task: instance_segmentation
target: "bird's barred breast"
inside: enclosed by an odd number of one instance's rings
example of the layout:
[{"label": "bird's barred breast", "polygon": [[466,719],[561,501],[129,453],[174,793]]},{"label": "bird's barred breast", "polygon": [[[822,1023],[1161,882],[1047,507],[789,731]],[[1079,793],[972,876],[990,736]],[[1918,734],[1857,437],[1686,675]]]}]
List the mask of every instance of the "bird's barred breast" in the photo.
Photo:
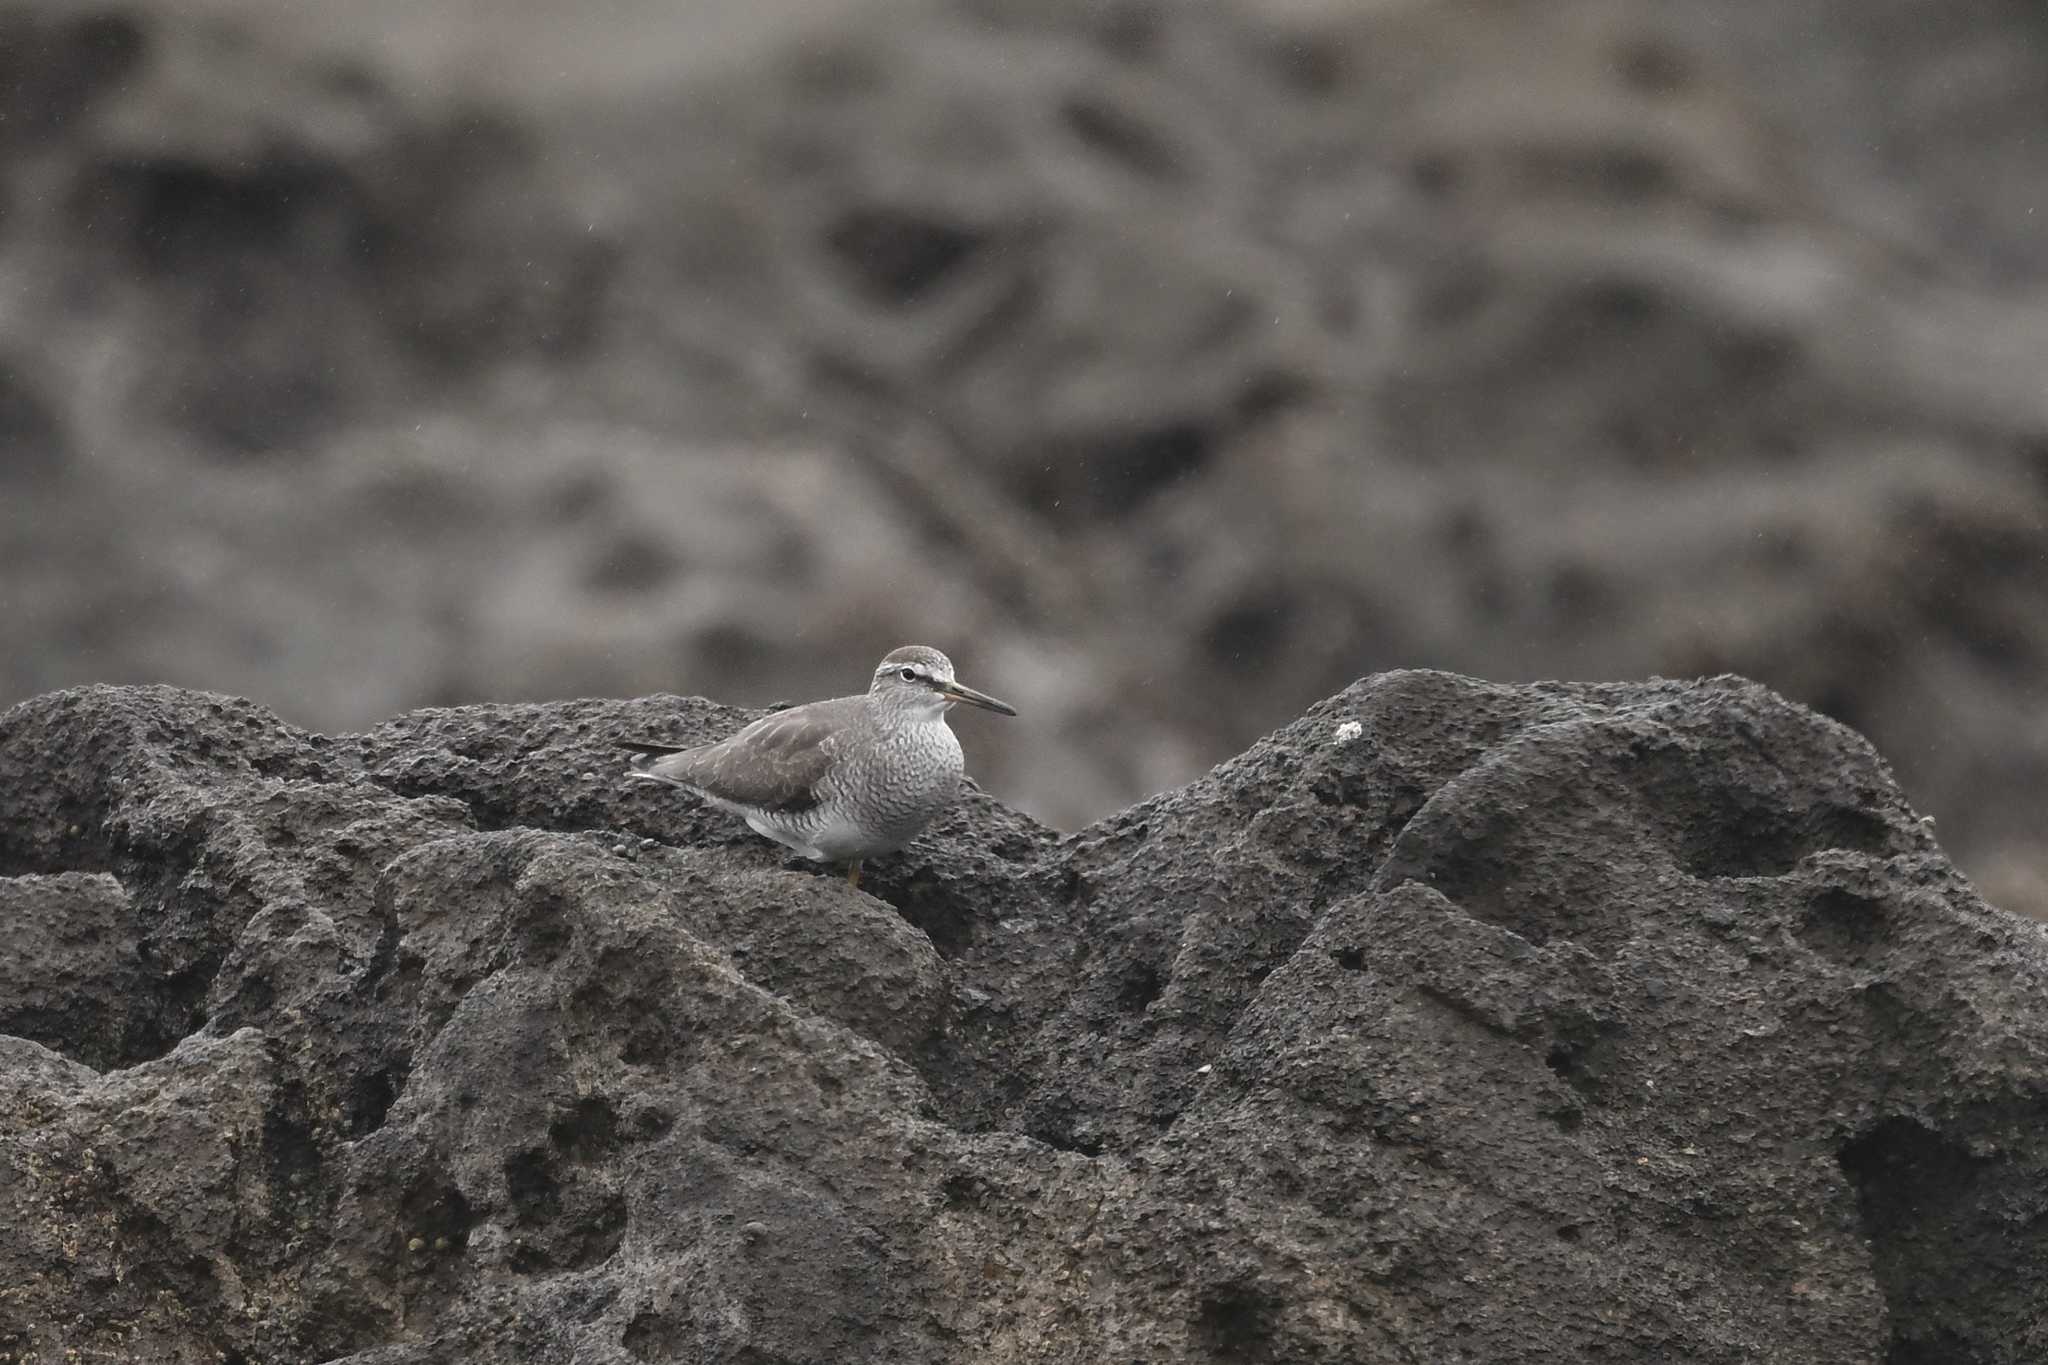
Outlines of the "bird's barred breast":
[{"label": "bird's barred breast", "polygon": [[833,775],[834,797],[858,813],[858,819],[881,840],[906,843],[954,798],[965,765],[957,739],[943,722],[906,728],[842,763]]}]

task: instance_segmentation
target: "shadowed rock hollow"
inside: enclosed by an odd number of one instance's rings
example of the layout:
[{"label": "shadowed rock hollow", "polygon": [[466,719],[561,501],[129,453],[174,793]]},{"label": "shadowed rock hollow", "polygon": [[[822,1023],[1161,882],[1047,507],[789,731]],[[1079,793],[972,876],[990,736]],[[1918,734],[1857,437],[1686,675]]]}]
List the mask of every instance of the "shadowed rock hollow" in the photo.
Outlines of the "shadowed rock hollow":
[{"label": "shadowed rock hollow", "polygon": [[975,793],[858,894],[673,794],[618,783],[615,738],[721,732],[741,713],[678,697],[416,712],[354,737],[307,734],[247,702],[166,689],[91,688],[34,698],[0,720],[0,1286],[0,1357],[208,1361],[949,1362],[1753,1361],[2022,1362],[2048,1357],[2048,950],[2043,928],[1986,907],[1952,869],[1864,741],[1746,681],[1500,687],[1438,673],[1368,677],[1196,783],[1063,839]]}]

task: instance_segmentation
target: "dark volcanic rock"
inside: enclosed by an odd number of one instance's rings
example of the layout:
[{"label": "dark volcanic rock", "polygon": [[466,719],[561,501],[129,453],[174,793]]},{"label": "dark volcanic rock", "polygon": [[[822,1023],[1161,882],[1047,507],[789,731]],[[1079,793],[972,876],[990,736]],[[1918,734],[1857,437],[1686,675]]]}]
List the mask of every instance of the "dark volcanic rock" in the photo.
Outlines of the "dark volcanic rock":
[{"label": "dark volcanic rock", "polygon": [[709,6],[680,44],[673,3],[488,8],[120,0],[107,7],[0,6],[0,639],[0,706],[82,680],[173,680],[279,699],[296,722],[349,731],[424,704],[696,689],[737,697],[826,694],[872,663],[874,645],[936,638],[1043,724],[982,739],[975,768],[1019,807],[1071,829],[1198,773],[1362,672],[1401,663],[1506,678],[1743,672],[1872,736],[1993,901],[2048,917],[2048,728],[2037,724],[2048,667],[2048,270],[2048,49],[2034,3],[1519,0],[1442,4],[1009,0]]},{"label": "dark volcanic rock", "polygon": [[140,928],[120,884],[105,874],[74,873],[0,879],[0,1012],[0,1034],[35,1040],[96,1068],[129,1065],[160,1053],[186,1031],[182,1011],[164,1009],[138,951]]},{"label": "dark volcanic rock", "polygon": [[423,1361],[2037,1361],[2048,1348],[2046,931],[1979,902],[1858,737],[1745,681],[1512,687],[1410,672],[1365,679],[1196,783],[1062,841],[976,793],[857,893],[672,794],[617,782],[617,737],[713,734],[740,714],[679,698],[419,712],[353,738],[301,733],[247,703],[162,689],[95,689],[40,697],[0,716],[0,990],[0,1233],[0,1351],[19,1359]]}]

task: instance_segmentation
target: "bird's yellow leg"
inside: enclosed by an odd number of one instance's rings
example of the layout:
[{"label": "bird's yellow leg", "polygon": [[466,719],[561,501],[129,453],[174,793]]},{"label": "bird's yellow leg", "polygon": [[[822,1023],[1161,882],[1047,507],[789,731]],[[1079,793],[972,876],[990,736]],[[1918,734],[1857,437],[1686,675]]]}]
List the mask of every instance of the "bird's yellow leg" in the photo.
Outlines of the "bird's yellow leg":
[{"label": "bird's yellow leg", "polygon": [[859,878],[862,864],[860,860],[855,860],[850,863],[847,874],[848,885],[857,889],[859,885]]}]

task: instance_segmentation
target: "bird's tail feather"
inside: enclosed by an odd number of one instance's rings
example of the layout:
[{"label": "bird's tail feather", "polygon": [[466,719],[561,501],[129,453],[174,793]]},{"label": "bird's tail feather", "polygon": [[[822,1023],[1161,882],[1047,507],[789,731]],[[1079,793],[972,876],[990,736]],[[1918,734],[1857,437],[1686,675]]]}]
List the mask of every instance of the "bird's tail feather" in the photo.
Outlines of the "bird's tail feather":
[{"label": "bird's tail feather", "polygon": [[672,745],[632,740],[616,740],[616,746],[646,757],[660,757],[682,752],[690,746]]},{"label": "bird's tail feather", "polygon": [[651,770],[664,758],[683,752],[690,747],[620,739],[617,746],[634,753],[626,777],[676,786],[688,786],[675,778]]}]

